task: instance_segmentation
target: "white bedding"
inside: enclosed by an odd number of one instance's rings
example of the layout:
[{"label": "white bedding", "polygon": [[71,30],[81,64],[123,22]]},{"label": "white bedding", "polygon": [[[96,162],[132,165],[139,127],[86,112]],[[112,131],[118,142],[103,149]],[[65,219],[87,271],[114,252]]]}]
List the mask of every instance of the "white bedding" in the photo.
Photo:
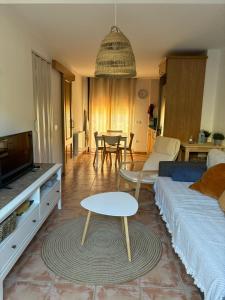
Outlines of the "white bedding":
[{"label": "white bedding", "polygon": [[205,300],[220,300],[225,299],[225,216],[223,212],[220,208],[217,201],[209,197],[205,196],[194,190],[188,189],[190,183],[176,182],[167,177],[159,177],[155,184],[156,202],[167,225],[168,229],[172,235],[173,247],[181,259],[185,266],[188,273],[192,275],[197,286],[204,292]]}]

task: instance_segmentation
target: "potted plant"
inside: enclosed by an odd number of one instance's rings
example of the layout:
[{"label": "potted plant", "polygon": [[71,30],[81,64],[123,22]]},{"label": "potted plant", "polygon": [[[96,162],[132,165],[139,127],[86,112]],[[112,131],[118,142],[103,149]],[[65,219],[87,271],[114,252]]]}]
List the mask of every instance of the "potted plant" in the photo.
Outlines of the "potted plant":
[{"label": "potted plant", "polygon": [[203,130],[204,136],[205,138],[204,143],[206,143],[207,142],[209,137],[211,134],[209,131],[205,130]]},{"label": "potted plant", "polygon": [[221,145],[223,140],[225,139],[224,135],[221,133],[214,133],[213,136],[214,144],[217,145]]}]

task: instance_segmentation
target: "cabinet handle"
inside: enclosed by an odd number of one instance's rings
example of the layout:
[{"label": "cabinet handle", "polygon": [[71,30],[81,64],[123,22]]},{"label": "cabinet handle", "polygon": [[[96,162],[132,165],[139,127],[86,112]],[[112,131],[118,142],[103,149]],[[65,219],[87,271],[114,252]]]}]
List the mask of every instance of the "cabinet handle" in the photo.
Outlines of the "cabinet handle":
[{"label": "cabinet handle", "polygon": [[59,193],[61,191],[58,190],[55,192]]},{"label": "cabinet handle", "polygon": [[37,223],[36,222],[35,218],[34,220],[32,220],[33,223]]},{"label": "cabinet handle", "polygon": [[45,204],[48,206],[51,204],[48,202]]},{"label": "cabinet handle", "polygon": [[15,249],[16,249],[17,246],[16,245],[12,245],[12,248]]}]

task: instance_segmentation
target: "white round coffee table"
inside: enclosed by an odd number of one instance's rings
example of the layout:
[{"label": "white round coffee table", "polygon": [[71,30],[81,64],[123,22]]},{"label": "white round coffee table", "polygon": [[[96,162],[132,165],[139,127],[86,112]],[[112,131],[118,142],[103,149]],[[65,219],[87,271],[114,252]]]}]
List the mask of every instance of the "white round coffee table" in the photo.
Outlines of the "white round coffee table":
[{"label": "white round coffee table", "polygon": [[83,233],[81,244],[83,245],[84,243],[90,219],[91,213],[92,212],[104,215],[119,217],[121,217],[123,227],[125,231],[127,250],[128,256],[128,260],[131,261],[131,256],[130,243],[128,225],[127,217],[134,215],[138,209],[138,203],[136,199],[128,193],[122,192],[109,192],[103,193],[93,195],[86,198],[80,202],[82,207],[88,210],[88,213]]}]

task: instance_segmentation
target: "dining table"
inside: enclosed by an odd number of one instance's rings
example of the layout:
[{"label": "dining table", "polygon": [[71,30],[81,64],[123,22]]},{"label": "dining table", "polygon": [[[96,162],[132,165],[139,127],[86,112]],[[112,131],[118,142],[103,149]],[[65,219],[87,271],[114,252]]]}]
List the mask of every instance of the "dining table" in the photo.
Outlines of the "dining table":
[{"label": "dining table", "polygon": [[97,138],[96,153],[96,159],[95,164],[98,168],[98,146],[102,145],[103,143],[103,136],[121,136],[121,140],[119,141],[123,142],[124,148],[124,158],[123,162],[126,162],[126,154],[127,144],[128,134],[123,132],[115,132],[111,131],[109,132],[98,132]]}]

